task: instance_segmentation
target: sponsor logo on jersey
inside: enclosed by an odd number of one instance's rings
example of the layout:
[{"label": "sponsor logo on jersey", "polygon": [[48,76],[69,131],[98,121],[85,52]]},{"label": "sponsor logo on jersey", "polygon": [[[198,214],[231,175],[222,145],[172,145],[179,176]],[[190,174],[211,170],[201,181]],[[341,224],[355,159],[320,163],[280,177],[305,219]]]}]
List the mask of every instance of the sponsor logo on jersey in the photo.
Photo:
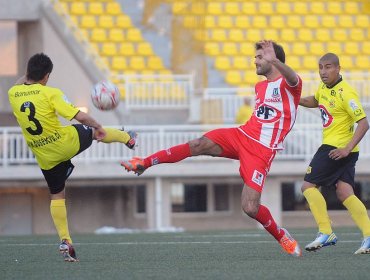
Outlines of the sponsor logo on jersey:
[{"label": "sponsor logo on jersey", "polygon": [[309,165],[306,171],[306,174],[311,174],[312,170],[312,167],[310,166]]},{"label": "sponsor logo on jersey", "polygon": [[335,106],[335,100],[330,100],[329,103],[329,107],[334,108]]},{"label": "sponsor logo on jersey", "polygon": [[152,165],[156,165],[159,164],[159,159],[157,158],[153,158],[152,161]]},{"label": "sponsor logo on jersey", "polygon": [[256,117],[262,122],[266,122],[268,123],[277,121],[281,116],[281,112],[275,108],[264,103],[260,105],[259,105],[256,111],[255,112]]},{"label": "sponsor logo on jersey", "polygon": [[255,169],[253,173],[252,180],[253,182],[260,186],[262,186],[263,181],[264,177],[264,175],[258,171],[256,170]]},{"label": "sponsor logo on jersey", "polygon": [[333,120],[333,118],[332,116],[323,105],[319,105],[319,107],[321,115],[323,126],[325,128],[330,126]]}]

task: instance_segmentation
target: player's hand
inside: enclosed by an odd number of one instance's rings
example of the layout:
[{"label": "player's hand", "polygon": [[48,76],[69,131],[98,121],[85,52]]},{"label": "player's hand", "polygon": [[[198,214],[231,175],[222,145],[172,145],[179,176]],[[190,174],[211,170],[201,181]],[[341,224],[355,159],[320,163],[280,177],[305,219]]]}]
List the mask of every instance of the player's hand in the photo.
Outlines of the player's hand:
[{"label": "player's hand", "polygon": [[100,128],[95,128],[95,137],[97,141],[100,141],[104,139],[106,135],[106,132],[103,127],[98,127]]},{"label": "player's hand", "polygon": [[351,151],[345,148],[336,148],[338,149],[334,149],[329,152],[329,156],[330,158],[335,160],[339,160],[348,156]]},{"label": "player's hand", "polygon": [[261,45],[264,53],[263,56],[263,57],[266,61],[271,63],[272,62],[277,59],[275,51],[273,47],[272,41],[264,40],[260,42]]}]

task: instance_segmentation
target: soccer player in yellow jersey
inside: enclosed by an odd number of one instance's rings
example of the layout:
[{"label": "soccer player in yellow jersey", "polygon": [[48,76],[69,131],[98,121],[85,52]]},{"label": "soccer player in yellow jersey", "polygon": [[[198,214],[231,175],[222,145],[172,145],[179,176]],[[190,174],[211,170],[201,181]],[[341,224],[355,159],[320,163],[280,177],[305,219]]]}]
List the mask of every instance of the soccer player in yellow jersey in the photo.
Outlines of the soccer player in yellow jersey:
[{"label": "soccer player in yellow jersey", "polygon": [[[314,156],[307,170],[302,188],[303,193],[309,205],[311,211],[319,228],[319,232],[316,239],[304,248],[308,251],[315,251],[325,246],[337,244],[337,237],[333,232],[327,210],[326,201],[318,189],[319,186],[326,186],[335,185],[337,197],[349,211],[353,219],[362,232],[364,238],[360,247],[354,254],[370,254],[370,221],[365,206],[354,194],[354,185],[355,167],[359,154],[359,143],[369,128],[368,120],[356,92],[340,75],[340,65],[338,56],[332,53],[326,53],[319,61],[319,73],[322,81],[315,95],[301,98],[300,105],[311,108],[318,107],[321,113],[323,128],[323,143]],[[356,122],[358,127],[353,128]]]},{"label": "soccer player in yellow jersey", "polygon": [[[29,147],[35,156],[48,185],[51,197],[50,212],[61,241],[59,249],[66,261],[73,262],[77,261],[76,254],[72,244],[72,240],[69,233],[65,200],[65,182],[72,172],[74,165],[70,162],[72,158],[86,149],[91,145],[94,139],[105,143],[118,142],[124,143],[129,149],[134,149],[136,141],[136,133],[132,131],[126,132],[118,129],[104,128],[90,116],[72,105],[60,89],[50,87],[46,85],[53,68],[53,63],[47,55],[40,53],[33,56],[28,60],[26,76],[18,81],[8,92],[9,100],[16,118]],[[58,115],[68,120],[76,119],[81,124],[63,126],[58,119]]]}]

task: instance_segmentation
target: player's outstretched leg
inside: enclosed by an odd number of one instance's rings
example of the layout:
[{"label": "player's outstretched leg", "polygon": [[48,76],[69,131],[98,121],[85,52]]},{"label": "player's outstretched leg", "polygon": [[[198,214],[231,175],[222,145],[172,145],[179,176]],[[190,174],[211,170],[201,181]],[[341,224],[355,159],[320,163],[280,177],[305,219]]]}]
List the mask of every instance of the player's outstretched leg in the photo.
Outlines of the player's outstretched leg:
[{"label": "player's outstretched leg", "polygon": [[68,240],[64,239],[60,244],[59,246],[59,250],[62,255],[63,255],[64,261],[69,262],[76,262],[78,261],[74,247],[70,244]]},{"label": "player's outstretched leg", "polygon": [[336,245],[337,241],[337,237],[336,236],[333,232],[330,234],[326,234],[319,232],[317,235],[316,239],[304,247],[308,251],[314,251],[318,250],[323,247],[327,246]]},{"label": "player's outstretched leg", "polygon": [[353,254],[370,254],[370,237],[365,237],[362,242],[361,247]]},{"label": "player's outstretched leg", "polygon": [[121,164],[128,172],[133,172],[139,176],[140,175],[146,170],[145,166],[144,161],[142,158],[138,157],[133,157],[133,158],[127,161],[122,161]]},{"label": "player's outstretched leg", "polygon": [[284,234],[282,238],[281,238],[279,242],[285,252],[286,252],[292,256],[298,257],[302,256],[302,253],[298,243],[289,233],[285,228],[282,228],[280,229],[284,231]]}]

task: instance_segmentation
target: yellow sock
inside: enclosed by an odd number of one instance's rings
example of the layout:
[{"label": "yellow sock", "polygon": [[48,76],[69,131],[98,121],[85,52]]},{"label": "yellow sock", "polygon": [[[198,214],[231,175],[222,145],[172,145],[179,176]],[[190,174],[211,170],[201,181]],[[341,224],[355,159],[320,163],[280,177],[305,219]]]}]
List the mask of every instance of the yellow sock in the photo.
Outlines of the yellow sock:
[{"label": "yellow sock", "polygon": [[65,199],[59,199],[57,200],[51,200],[50,206],[50,210],[53,221],[58,233],[60,240],[66,239],[72,243],[72,240],[69,233],[67,217],[66,205],[65,204]]},{"label": "yellow sock", "polygon": [[326,202],[320,191],[317,188],[313,187],[314,188],[309,188],[304,191],[303,194],[305,197],[309,205],[311,211],[317,224],[319,227],[319,232],[326,234],[331,234],[332,232],[331,224],[330,219],[328,215]]},{"label": "yellow sock", "polygon": [[364,205],[355,195],[350,195],[343,203],[343,205],[347,208],[356,224],[360,229],[362,232],[364,237],[369,237],[370,235],[370,222],[368,214],[366,209]]},{"label": "yellow sock", "polygon": [[112,128],[104,128],[106,132],[106,136],[105,137],[101,142],[107,143],[120,142],[126,144],[130,139],[130,135],[126,132],[118,129]]}]

